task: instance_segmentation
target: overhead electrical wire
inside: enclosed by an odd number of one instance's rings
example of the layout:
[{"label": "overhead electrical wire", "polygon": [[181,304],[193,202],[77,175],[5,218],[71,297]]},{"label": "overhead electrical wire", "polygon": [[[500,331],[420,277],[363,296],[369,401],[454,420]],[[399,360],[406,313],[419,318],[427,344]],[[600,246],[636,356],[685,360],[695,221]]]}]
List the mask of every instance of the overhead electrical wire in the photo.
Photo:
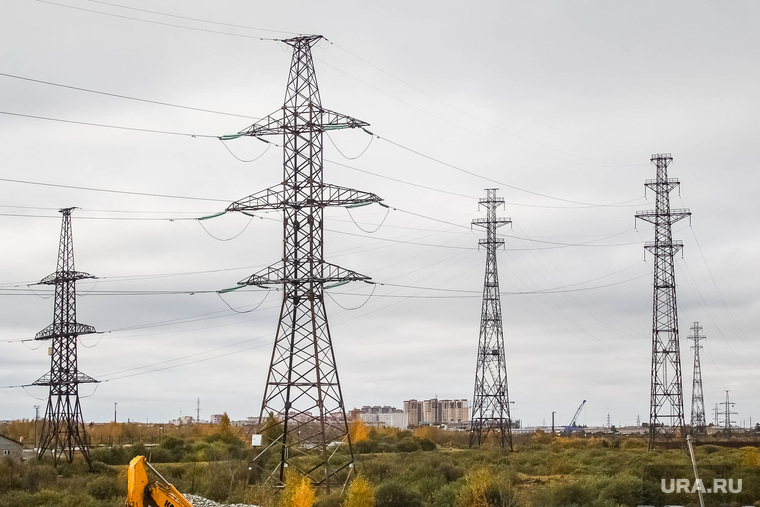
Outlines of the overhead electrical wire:
[{"label": "overhead electrical wire", "polygon": [[343,51],[373,68],[390,77],[415,91],[420,93],[458,112],[478,121],[492,129],[496,129],[509,135],[542,148],[548,149],[561,154],[574,157],[588,161],[606,165],[627,166],[635,166],[639,164],[624,164],[607,162],[561,150],[533,140],[510,131],[501,126],[485,120],[477,116],[466,110],[452,104],[418,87],[413,85],[369,61],[344,47],[332,41],[328,41],[333,45]]},{"label": "overhead electrical wire", "polygon": [[51,1],[47,0],[35,0],[38,2],[46,4],[53,5],[70,9],[97,14],[105,16],[136,21],[151,24],[176,28],[193,31],[217,34],[221,35],[266,41],[279,41],[279,39],[261,37],[220,31],[180,25],[157,21],[138,18],[79,7]]},{"label": "overhead electrical wire", "polygon": [[0,114],[11,116],[64,123],[105,128],[156,134],[172,135],[195,138],[209,138],[218,139],[219,136],[213,135],[199,134],[151,129],[124,126],[81,121],[58,118],[4,111],[0,111]]},{"label": "overhead electrical wire", "polygon": [[[498,130],[518,139],[525,141],[541,148],[547,149],[563,155],[573,157],[598,164],[622,166],[634,166],[638,164],[623,164],[598,160],[593,158],[568,152],[533,140],[510,131],[501,126],[485,120],[430,93],[414,85],[383,69],[344,47],[330,40],[325,38],[326,41],[355,58],[415,91],[432,99],[493,129]],[[90,0],[90,2],[128,10],[173,18],[234,28],[284,34],[296,37],[297,32],[293,32],[217,21],[128,6],[116,3],[99,0]],[[185,29],[225,35],[276,41],[281,40],[249,36],[212,30],[208,30],[130,17],[89,9],[80,8],[45,0],[37,0],[51,4],[103,15]],[[359,79],[333,66],[326,62],[321,62],[355,79]],[[422,109],[413,104],[405,101],[401,101],[413,108]],[[544,154],[523,150],[543,156]],[[443,118],[438,118],[449,123],[453,123]],[[387,95],[387,93],[372,86],[379,91]],[[370,87],[369,83],[358,80]]]},{"label": "overhead electrical wire", "polygon": [[233,113],[196,107],[154,100],[136,97],[120,94],[81,87],[43,80],[12,74],[0,72],[0,76],[63,88],[84,92],[140,102],[202,112],[236,117],[253,120],[259,120],[259,117],[255,117]]},{"label": "overhead electrical wire", "polygon": [[557,197],[542,193],[529,190],[506,183],[474,172],[444,161],[440,159],[401,144],[397,142],[373,133],[365,129],[363,129],[367,134],[375,136],[397,147],[424,158],[468,175],[518,191],[548,199],[574,204],[584,207],[594,208],[601,207],[618,207],[639,200],[640,198],[626,200],[614,203],[590,203]]},{"label": "overhead electrical wire", "polygon": [[173,14],[157,11],[133,7],[115,3],[102,1],[103,0],[89,0],[90,2],[130,10],[158,15],[180,19],[215,24],[222,26],[268,32],[290,35],[297,35],[297,32],[294,32],[257,27],[209,20]]},{"label": "overhead electrical wire", "polygon": [[0,181],[11,183],[24,184],[48,187],[62,188],[78,190],[139,196],[199,201],[223,203],[228,203],[234,201],[230,199],[219,199],[199,197],[156,193],[143,192],[119,190],[80,186],[72,185],[49,183],[0,177]]}]

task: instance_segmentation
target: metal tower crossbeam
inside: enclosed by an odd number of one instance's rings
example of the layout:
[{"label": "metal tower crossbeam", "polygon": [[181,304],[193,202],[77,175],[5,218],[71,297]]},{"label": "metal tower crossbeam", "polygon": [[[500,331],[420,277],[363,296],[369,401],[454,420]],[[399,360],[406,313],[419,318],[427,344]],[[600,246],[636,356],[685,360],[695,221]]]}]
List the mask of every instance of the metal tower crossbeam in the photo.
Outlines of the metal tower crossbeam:
[{"label": "metal tower crossbeam", "polygon": [[82,279],[95,277],[89,274],[75,271],[71,219],[71,213],[74,208],[60,209],[63,216],[56,272],[44,278],[39,284],[55,285],[55,299],[53,323],[35,335],[36,340],[51,339],[51,370],[32,384],[49,387],[49,396],[42,428],[38,454],[38,459],[42,458],[47,451],[51,452],[56,465],[62,455],[72,463],[75,451],[80,451],[90,467],[91,465],[88,443],[79,398],[78,385],[82,383],[93,383],[98,381],[78,371],[77,350],[77,339],[79,335],[97,332],[94,327],[76,322],[76,296],[75,281]]},{"label": "metal tower crossbeam", "polygon": [[686,338],[692,340],[695,344],[691,347],[694,351],[693,384],[692,392],[691,413],[691,419],[690,424],[692,433],[696,435],[701,434],[706,434],[707,426],[705,412],[704,399],[701,370],[700,351],[703,347],[699,342],[707,338],[699,334],[703,329],[698,322],[694,322],[691,328],[693,334]]},{"label": "metal tower crossbeam", "polygon": [[496,197],[496,189],[486,189],[487,197],[479,199],[479,205],[486,208],[486,218],[473,219],[472,225],[485,228],[487,235],[485,239],[480,239],[479,244],[486,247],[486,263],[478,349],[470,435],[470,447],[483,445],[490,432],[494,436],[499,446],[513,450],[510,408],[502,320],[496,250],[504,241],[496,236],[496,229],[512,222],[509,218],[496,217],[497,208],[504,205],[504,199]]},{"label": "metal tower crossbeam", "polygon": [[[380,198],[374,194],[323,183],[323,135],[325,131],[368,126],[366,122],[322,108],[311,51],[322,36],[310,35],[283,40],[294,49],[283,108],[238,133],[249,136],[282,135],[284,158],[282,184],[236,201],[228,207],[228,211],[252,212],[266,210],[283,210],[283,245],[282,262],[265,269],[237,283],[241,285],[280,285],[284,288],[281,312],[260,414],[260,433],[275,428],[283,434],[273,445],[280,457],[269,476],[283,483],[285,468],[298,469],[298,456],[309,454],[311,466],[299,470],[317,484],[329,487],[353,466],[353,454],[324,301],[324,283],[366,280],[370,277],[323,261],[324,242],[323,209],[329,206],[346,206],[381,202]],[[348,444],[342,453],[331,447],[337,442]],[[271,414],[275,418],[264,421]]]},{"label": "metal tower crossbeam", "polygon": [[635,218],[654,224],[655,239],[644,246],[655,258],[654,277],[651,380],[649,447],[653,447],[658,443],[678,443],[682,448],[685,444],[685,432],[682,383],[674,266],[674,256],[682,247],[682,243],[672,239],[671,225],[692,214],[688,209],[670,209],[669,192],[679,185],[678,179],[668,178],[667,169],[672,160],[671,154],[653,154],[651,160],[657,168],[657,179],[646,181],[645,186],[656,193],[655,210],[638,211]]}]

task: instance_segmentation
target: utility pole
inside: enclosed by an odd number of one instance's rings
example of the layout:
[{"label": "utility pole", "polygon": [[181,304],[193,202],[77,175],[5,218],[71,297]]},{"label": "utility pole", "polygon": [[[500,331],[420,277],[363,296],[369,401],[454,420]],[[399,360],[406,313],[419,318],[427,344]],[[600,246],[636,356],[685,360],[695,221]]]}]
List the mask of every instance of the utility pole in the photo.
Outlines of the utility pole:
[{"label": "utility pole", "polygon": [[552,411],[552,435],[556,434],[555,433],[555,417],[556,411]]},{"label": "utility pole", "polygon": [[196,413],[196,423],[200,423],[200,400],[198,396],[197,400]]},{"label": "utility pole", "polygon": [[691,348],[694,350],[694,360],[693,381],[691,411],[691,431],[693,435],[706,434],[706,421],[703,390],[701,368],[700,351],[703,347],[699,341],[707,338],[699,334],[703,328],[695,321],[691,328],[692,334],[687,338],[695,343]]},{"label": "utility pole", "polygon": [[61,456],[72,462],[75,450],[79,450],[90,467],[92,466],[87,438],[79,398],[78,385],[84,383],[94,383],[98,381],[78,371],[77,348],[78,335],[96,333],[93,326],[78,323],[76,319],[76,293],[75,282],[81,279],[96,278],[92,275],[75,271],[71,215],[74,208],[65,208],[60,210],[63,216],[56,272],[42,279],[39,284],[55,285],[55,297],[53,323],[36,334],[35,340],[51,340],[51,371],[35,381],[33,385],[49,386],[49,395],[41,432],[38,459],[42,458],[49,449],[53,456],[53,461],[56,467]]},{"label": "utility pole", "polygon": [[724,431],[728,436],[732,431],[732,424],[735,424],[737,422],[731,420],[731,416],[737,414],[737,412],[731,410],[736,404],[730,401],[729,396],[729,390],[725,390],[726,394],[725,402],[719,404],[724,406],[723,411],[719,412],[724,416],[723,425]]},{"label": "utility pole", "polygon": [[34,443],[33,448],[36,450],[38,446],[37,437],[37,425],[39,417],[39,413],[40,405],[34,405],[35,413],[34,434]]},{"label": "utility pole", "polygon": [[118,423],[117,422],[117,403],[119,402],[114,402],[114,424]]},{"label": "utility pole", "polygon": [[[307,469],[299,470],[315,484],[330,490],[331,484],[342,484],[353,469],[353,453],[324,301],[324,291],[332,285],[358,281],[368,281],[369,277],[324,261],[323,209],[329,206],[356,206],[380,202],[380,198],[374,194],[323,183],[323,132],[346,128],[364,128],[369,123],[322,108],[311,49],[323,36],[307,35],[280,41],[294,48],[284,105],[275,112],[231,137],[281,135],[284,157],[282,184],[254,194],[231,204],[226,210],[247,213],[274,210],[283,211],[283,246],[282,263],[271,266],[237,283],[242,286],[281,287],[283,296],[279,321],[260,413],[259,433],[281,433],[269,448],[280,456],[267,479],[283,485],[286,466],[297,471],[293,460],[308,451],[312,461]],[[332,447],[332,442],[342,442],[337,449]]]},{"label": "utility pole", "polygon": [[685,447],[685,430],[682,381],[674,267],[674,255],[683,248],[683,243],[672,239],[671,224],[691,215],[689,209],[670,209],[669,193],[680,184],[677,179],[669,178],[667,169],[672,160],[670,153],[652,155],[650,160],[657,167],[657,178],[645,181],[645,187],[654,190],[656,197],[655,210],[638,211],[635,216],[654,225],[654,241],[645,243],[645,249],[653,254],[655,260],[654,273],[651,376],[650,381],[650,406],[649,449],[653,448],[659,443]]},{"label": "utility pole", "polygon": [[499,446],[505,449],[513,450],[510,406],[504,343],[496,250],[505,241],[496,235],[496,229],[511,222],[510,218],[496,218],[497,207],[504,206],[504,199],[496,196],[496,188],[486,189],[486,197],[479,199],[479,207],[486,207],[486,218],[473,219],[472,225],[482,227],[486,230],[486,239],[479,239],[479,245],[486,246],[486,261],[478,348],[469,447],[480,446],[486,441],[489,433],[493,433]]}]

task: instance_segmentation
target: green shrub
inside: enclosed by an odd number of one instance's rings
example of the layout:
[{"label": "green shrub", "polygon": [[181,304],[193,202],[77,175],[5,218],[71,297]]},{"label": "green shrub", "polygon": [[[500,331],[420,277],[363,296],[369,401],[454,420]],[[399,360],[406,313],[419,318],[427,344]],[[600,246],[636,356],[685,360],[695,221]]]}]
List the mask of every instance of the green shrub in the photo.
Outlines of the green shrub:
[{"label": "green shrub", "polygon": [[107,476],[98,476],[89,481],[86,488],[88,494],[98,500],[106,500],[117,497],[121,497],[123,496],[121,487],[117,477]]},{"label": "green shrub", "polygon": [[396,447],[398,452],[402,452],[406,453],[413,452],[421,450],[421,445],[417,440],[412,437],[406,437],[399,442]]},{"label": "green shrub", "polygon": [[376,490],[375,499],[375,503],[376,507],[422,507],[422,501],[417,494],[409,490],[401,484],[395,481],[389,481],[379,485]]}]

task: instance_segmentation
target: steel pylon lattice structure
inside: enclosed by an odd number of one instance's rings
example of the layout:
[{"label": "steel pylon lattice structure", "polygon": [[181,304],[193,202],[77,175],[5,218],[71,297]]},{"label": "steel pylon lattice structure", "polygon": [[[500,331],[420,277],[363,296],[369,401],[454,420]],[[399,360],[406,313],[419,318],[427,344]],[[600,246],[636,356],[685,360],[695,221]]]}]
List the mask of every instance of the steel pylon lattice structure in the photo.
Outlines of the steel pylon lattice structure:
[{"label": "steel pylon lattice structure", "polygon": [[691,215],[689,209],[671,209],[669,193],[680,185],[679,180],[668,177],[668,167],[672,160],[670,153],[652,155],[650,160],[657,167],[656,179],[646,180],[645,187],[654,191],[656,195],[655,209],[636,212],[636,218],[654,224],[654,241],[645,243],[645,249],[654,256],[652,347],[650,391],[649,449],[654,448],[659,443],[665,446],[685,446],[685,432],[682,379],[674,265],[674,255],[683,248],[683,243],[672,239],[671,224]]},{"label": "steel pylon lattice structure", "polygon": [[729,390],[725,390],[726,394],[725,402],[717,404],[723,406],[723,411],[718,411],[716,405],[716,414],[722,414],[724,418],[722,422],[724,431],[726,434],[730,434],[732,431],[732,424],[735,424],[737,422],[731,420],[731,416],[737,414],[737,412],[731,410],[735,405],[735,403],[730,401]]},{"label": "steel pylon lattice structure", "polygon": [[[323,259],[324,243],[323,209],[329,206],[353,206],[381,202],[377,195],[323,182],[323,134],[327,131],[348,128],[364,128],[369,123],[322,108],[311,49],[323,36],[307,35],[281,41],[293,48],[293,53],[284,104],[280,109],[240,132],[236,136],[282,135],[284,156],[282,184],[254,194],[231,204],[226,210],[246,213],[280,209],[283,213],[283,260],[237,283],[262,287],[281,286],[283,293],[281,310],[260,415],[259,433],[280,433],[279,437],[269,446],[279,454],[277,465],[272,467],[267,479],[283,483],[285,468],[301,472],[315,484],[329,488],[353,469],[353,452],[324,300],[324,286],[370,279],[363,275],[327,262]],[[297,458],[305,453],[312,455],[309,467],[302,467]],[[343,442],[345,447],[340,453],[330,446],[335,442]]]},{"label": "steel pylon lattice structure", "polygon": [[78,371],[77,346],[78,336],[97,332],[94,327],[76,322],[76,280],[96,277],[91,274],[75,271],[71,216],[74,207],[59,210],[63,215],[56,271],[41,280],[40,284],[55,285],[53,322],[35,335],[36,340],[51,340],[50,354],[51,362],[50,372],[35,381],[32,385],[49,386],[49,395],[42,426],[38,454],[39,460],[50,450],[56,466],[62,455],[69,462],[73,461],[75,452],[79,450],[90,467],[89,445],[81,409],[78,387],[83,383],[94,383],[98,381]]},{"label": "steel pylon lattice structure", "polygon": [[504,199],[496,196],[497,189],[486,189],[486,197],[479,199],[479,207],[486,208],[486,217],[472,220],[472,225],[486,229],[486,239],[479,239],[479,245],[486,247],[486,261],[478,348],[469,446],[481,446],[491,433],[499,446],[505,449],[513,450],[510,409],[499,284],[496,249],[505,242],[496,235],[497,228],[511,223],[510,219],[496,216],[497,207],[504,206]]},{"label": "steel pylon lattice structure", "polygon": [[698,322],[694,322],[691,328],[692,334],[686,338],[692,340],[695,344],[691,347],[694,351],[693,384],[692,390],[691,415],[690,425],[692,434],[698,435],[702,435],[706,434],[707,425],[706,421],[701,369],[700,351],[703,347],[699,342],[707,338],[699,333],[703,329]]}]

